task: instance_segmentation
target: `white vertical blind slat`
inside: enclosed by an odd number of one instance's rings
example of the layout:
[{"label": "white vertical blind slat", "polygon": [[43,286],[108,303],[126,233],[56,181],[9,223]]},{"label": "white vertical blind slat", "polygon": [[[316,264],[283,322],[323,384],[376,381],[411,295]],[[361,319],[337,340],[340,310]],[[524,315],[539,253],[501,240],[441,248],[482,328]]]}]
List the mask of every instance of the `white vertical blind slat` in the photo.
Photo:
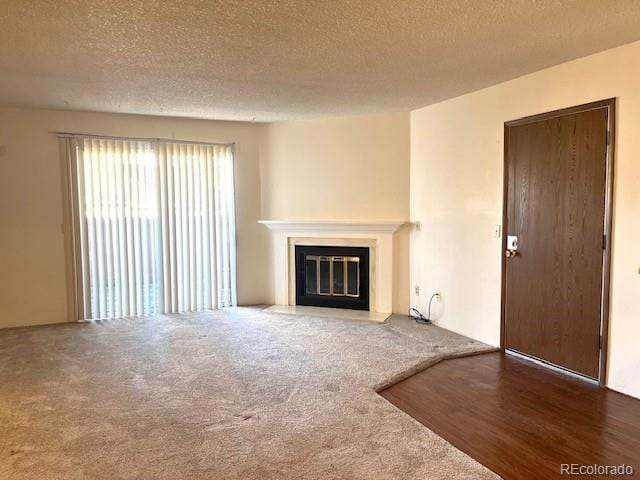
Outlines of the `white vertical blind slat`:
[{"label": "white vertical blind slat", "polygon": [[112,145],[113,150],[113,154],[109,157],[107,165],[107,189],[108,221],[110,236],[107,240],[110,246],[110,251],[109,262],[111,273],[109,280],[109,307],[109,316],[117,317],[121,316],[118,304],[119,300],[120,276],[118,265],[119,254],[117,232],[117,219],[115,193],[116,188],[115,181],[115,165],[120,157],[117,144]]},{"label": "white vertical blind slat", "polygon": [[223,246],[230,241],[229,232],[229,228],[227,219],[228,199],[228,193],[225,188],[224,181],[226,177],[226,160],[223,152],[219,152],[220,158],[220,166],[216,184],[216,188],[220,193],[220,202],[219,211],[222,234],[221,251],[223,264],[223,268],[221,273],[224,286],[222,292],[224,304],[230,304],[230,281],[229,274],[230,266],[229,249]]},{"label": "white vertical blind slat", "polygon": [[105,267],[104,238],[104,231],[102,209],[102,175],[101,168],[102,164],[100,152],[99,141],[92,141],[91,155],[92,159],[91,164],[94,180],[93,184],[94,190],[93,204],[95,219],[95,235],[94,242],[96,246],[95,251],[95,255],[97,263],[97,268],[95,272],[96,296],[96,308],[97,318],[104,318],[106,311],[106,299],[104,289],[104,285],[106,281]]},{"label": "white vertical blind slat", "polygon": [[[149,236],[149,207],[148,202],[149,194],[147,186],[149,179],[149,172],[147,166],[147,159],[145,154],[141,151],[142,162],[140,162],[139,190],[140,194],[139,214],[140,230],[141,230],[140,237],[142,253],[141,258],[142,292],[142,297],[148,299],[152,308],[154,307],[153,296],[153,285],[150,273],[150,264],[149,259],[153,253],[152,250],[153,244]],[[147,305],[143,300],[142,309],[144,311],[148,309]]]},{"label": "white vertical blind slat", "polygon": [[97,285],[96,281],[97,261],[97,255],[88,255],[93,247],[95,253],[95,239],[96,229],[95,212],[93,207],[94,201],[94,174],[92,166],[92,155],[91,150],[87,150],[86,142],[80,141],[81,151],[78,161],[82,166],[78,168],[84,171],[84,196],[78,199],[79,203],[84,204],[84,208],[86,219],[86,234],[81,246],[81,252],[83,252],[83,264],[88,265],[87,269],[83,271],[83,282],[86,286],[84,292],[88,296],[84,298],[84,303],[89,307],[85,309],[85,314],[89,314],[90,319],[97,307]]},{"label": "white vertical blind slat", "polygon": [[227,147],[224,152],[226,171],[225,177],[221,183],[226,190],[227,202],[227,208],[226,212],[229,231],[229,235],[227,247],[229,254],[230,263],[229,268],[230,300],[229,305],[237,305],[237,290],[236,277],[237,265],[235,213],[235,181],[233,147]]},{"label": "white vertical blind slat", "polygon": [[[68,171],[71,175],[71,179],[75,181],[75,185],[69,185],[72,190],[71,195],[73,203],[72,212],[75,216],[72,220],[74,226],[73,230],[77,229],[78,244],[73,246],[82,252],[88,249],[88,227],[85,198],[91,198],[91,191],[87,192],[87,182],[90,189],[90,180],[85,169],[83,158],[84,152],[84,142],[72,138],[64,140],[70,162]],[[79,301],[77,305],[76,319],[89,318],[91,310],[90,300],[91,296],[91,286],[89,280],[90,265],[88,256],[80,255],[79,261],[75,263],[81,267],[75,272],[80,278],[75,278],[74,286],[80,290],[75,293]],[[75,175],[70,172],[74,171]]]},{"label": "white vertical blind slat", "polygon": [[[221,245],[224,240],[224,232],[221,226],[219,210],[222,198],[221,193],[218,188],[214,188],[213,193],[214,198],[213,207],[213,218],[216,237],[220,239],[220,241],[214,243],[216,263],[216,280],[218,287],[216,293],[216,301],[218,305],[224,305],[222,294],[224,287],[223,275],[224,265],[222,259],[222,250]],[[220,177],[220,162],[213,161],[212,164],[214,186],[217,186],[217,183]],[[217,156],[217,152],[214,152]]]},{"label": "white vertical blind slat", "polygon": [[[219,285],[217,273],[218,267],[216,244],[215,240],[218,236],[215,219],[215,199],[214,188],[207,189],[208,205],[208,221],[209,237],[208,242],[209,248],[210,270],[211,289],[210,291],[212,308],[217,308],[221,305],[218,300],[218,293]],[[214,185],[213,149],[207,149],[207,185]]]},{"label": "white vertical blind slat", "polygon": [[125,176],[123,184],[125,202],[124,206],[125,216],[126,242],[126,273],[124,276],[124,281],[127,286],[127,294],[125,307],[123,313],[124,316],[130,316],[135,315],[131,306],[135,303],[134,252],[133,223],[132,204],[132,158],[129,142],[123,146],[124,155],[123,156],[123,169]]},{"label": "white vertical blind slat", "polygon": [[164,151],[161,147],[157,148],[158,162],[158,175],[160,186],[160,194],[157,198],[157,208],[159,219],[156,224],[155,234],[157,235],[159,253],[156,265],[155,273],[159,279],[158,292],[158,303],[160,311],[168,311],[170,298],[165,295],[165,290],[170,282],[170,270],[164,267],[169,265],[169,248],[168,235],[164,234],[168,231],[168,214],[165,207],[167,203],[167,173],[166,156]]},{"label": "white vertical blind slat", "polygon": [[185,249],[183,240],[183,203],[182,184],[183,180],[182,169],[183,158],[179,146],[174,146],[175,183],[174,186],[175,195],[174,200],[174,207],[176,211],[175,215],[176,223],[175,221],[176,253],[176,275],[177,281],[176,285],[177,293],[177,303],[173,310],[178,311],[183,311],[184,285],[184,251]]},{"label": "white vertical blind slat", "polygon": [[197,146],[197,154],[194,158],[194,191],[195,229],[194,233],[195,245],[195,253],[196,283],[201,288],[197,288],[195,292],[196,296],[195,310],[200,310],[204,309],[204,289],[206,288],[203,275],[202,234],[202,207],[201,190],[202,192],[201,171],[202,155],[204,150],[202,146]]},{"label": "white vertical blind slat", "polygon": [[187,145],[187,164],[188,182],[187,189],[188,211],[188,224],[187,233],[189,240],[189,248],[188,252],[189,262],[189,298],[188,309],[192,311],[197,309],[196,304],[196,283],[195,274],[196,270],[195,261],[196,254],[195,243],[195,210],[194,187],[194,145]]},{"label": "white vertical blind slat", "polygon": [[208,259],[208,240],[209,236],[208,223],[208,207],[206,192],[206,149],[203,148],[199,161],[200,197],[200,205],[201,213],[200,218],[201,266],[202,290],[202,308],[206,308],[206,305],[210,305],[211,299],[210,290],[211,286],[210,279],[210,265]]},{"label": "white vertical blind slat", "polygon": [[121,156],[116,163],[115,161],[116,189],[117,219],[118,227],[118,257],[119,293],[119,301],[117,314],[120,316],[125,316],[127,311],[128,285],[126,269],[127,269],[126,217],[125,216],[125,190],[124,186],[125,156],[125,149],[123,145],[121,148]]},{"label": "white vertical blind slat", "polygon": [[165,291],[171,298],[171,307],[165,312],[174,312],[179,310],[178,299],[178,275],[177,264],[178,260],[176,226],[176,209],[175,205],[176,199],[175,182],[176,176],[176,168],[175,170],[176,161],[172,153],[173,148],[166,144],[164,147],[167,154],[166,160],[168,164],[167,189],[169,193],[167,197],[169,203],[163,207],[167,209],[169,220],[170,231],[169,229],[170,255],[169,259],[170,263],[168,267],[171,273],[171,283],[165,287]]},{"label": "white vertical blind slat", "polygon": [[180,157],[180,202],[181,212],[179,232],[181,243],[181,297],[180,311],[188,311],[189,283],[189,257],[188,228],[187,188],[186,144],[179,145]]}]

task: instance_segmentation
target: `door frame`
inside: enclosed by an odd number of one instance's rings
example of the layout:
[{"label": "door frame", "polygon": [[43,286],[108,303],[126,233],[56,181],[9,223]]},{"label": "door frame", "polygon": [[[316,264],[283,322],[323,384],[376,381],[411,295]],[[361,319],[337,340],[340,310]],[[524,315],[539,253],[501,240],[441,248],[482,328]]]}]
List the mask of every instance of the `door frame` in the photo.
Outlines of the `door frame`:
[{"label": "door frame", "polygon": [[[614,185],[614,166],[616,131],[616,97],[525,117],[505,122],[504,127],[503,199],[502,239],[501,260],[501,311],[500,344],[501,351],[505,354],[506,348],[506,274],[507,262],[504,254],[507,246],[509,193],[508,189],[511,173],[509,167],[509,128],[551,119],[562,116],[600,109],[607,109],[608,134],[607,135],[604,230],[606,239],[603,257],[600,336],[601,341],[598,382],[601,387],[606,387],[609,334],[611,258],[612,242],[613,193]],[[556,367],[562,369],[562,367],[554,365]]]}]

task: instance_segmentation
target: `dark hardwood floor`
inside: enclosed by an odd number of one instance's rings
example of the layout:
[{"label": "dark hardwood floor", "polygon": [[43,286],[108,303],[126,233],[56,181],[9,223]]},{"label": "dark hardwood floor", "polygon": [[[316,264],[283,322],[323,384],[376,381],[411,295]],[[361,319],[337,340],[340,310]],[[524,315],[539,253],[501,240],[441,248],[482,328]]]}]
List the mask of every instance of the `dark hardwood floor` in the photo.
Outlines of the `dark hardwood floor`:
[{"label": "dark hardwood floor", "polygon": [[561,464],[604,465],[631,465],[635,471],[634,478],[640,478],[640,401],[593,384],[509,355],[497,352],[444,361],[381,392],[382,396],[458,448],[506,479],[537,479],[568,478],[560,474]]}]

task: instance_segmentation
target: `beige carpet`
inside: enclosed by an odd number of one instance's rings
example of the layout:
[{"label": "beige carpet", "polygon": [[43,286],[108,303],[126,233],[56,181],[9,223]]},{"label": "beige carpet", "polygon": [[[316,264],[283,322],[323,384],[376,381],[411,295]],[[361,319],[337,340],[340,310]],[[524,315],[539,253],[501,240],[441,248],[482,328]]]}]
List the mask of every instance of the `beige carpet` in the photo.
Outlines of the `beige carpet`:
[{"label": "beige carpet", "polygon": [[325,479],[469,479],[496,478],[492,473],[380,397],[375,390],[447,357],[489,350],[488,346],[432,326],[422,326],[401,317],[391,317],[386,324],[267,313],[258,309],[242,308],[196,314],[17,329],[0,331],[0,479],[172,479]]}]

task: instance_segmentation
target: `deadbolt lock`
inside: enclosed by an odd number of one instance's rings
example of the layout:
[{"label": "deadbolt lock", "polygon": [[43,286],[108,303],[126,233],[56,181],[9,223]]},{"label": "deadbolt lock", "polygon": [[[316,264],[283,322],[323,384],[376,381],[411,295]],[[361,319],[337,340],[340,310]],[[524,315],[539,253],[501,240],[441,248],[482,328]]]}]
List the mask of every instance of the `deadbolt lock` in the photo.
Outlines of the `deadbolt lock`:
[{"label": "deadbolt lock", "polygon": [[514,257],[518,254],[517,253],[519,246],[518,237],[513,235],[509,235],[507,238],[505,255],[507,258]]}]

